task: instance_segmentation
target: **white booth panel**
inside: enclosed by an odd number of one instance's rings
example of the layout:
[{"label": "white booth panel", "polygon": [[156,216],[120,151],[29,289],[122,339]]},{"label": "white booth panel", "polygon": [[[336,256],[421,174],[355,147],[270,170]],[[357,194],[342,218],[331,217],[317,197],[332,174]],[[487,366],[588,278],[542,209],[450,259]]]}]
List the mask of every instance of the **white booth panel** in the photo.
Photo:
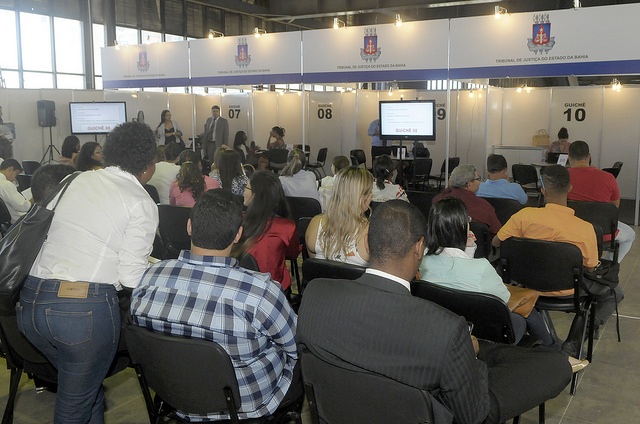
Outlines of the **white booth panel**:
[{"label": "white booth panel", "polygon": [[370,166],[371,162],[371,137],[367,134],[368,128],[372,121],[379,118],[378,98],[383,96],[378,91],[362,90],[358,90],[356,94],[357,119],[356,123],[357,139],[357,145],[364,150],[367,157],[367,162]]},{"label": "white booth panel", "polygon": [[100,102],[104,101],[104,91],[100,90],[72,90],[71,94],[73,102]]},{"label": "white booth panel", "polygon": [[249,135],[249,98],[249,93],[239,93],[237,94],[226,94],[222,96],[221,115],[228,121],[229,127],[229,146],[232,148],[236,132],[243,131]]},{"label": "white booth panel", "polygon": [[[157,126],[160,120],[160,115],[163,105],[153,108],[148,112],[157,112],[155,113],[149,113],[141,107],[138,98],[142,92],[118,91],[104,90],[104,101],[111,102],[125,101],[126,105],[127,121],[130,121],[137,116],[138,110],[143,110],[145,115],[145,121],[153,130]],[[153,93],[163,95],[163,93]],[[164,104],[166,104],[166,100],[164,100]],[[148,94],[153,94],[151,93],[145,93]]]},{"label": "white booth panel", "polygon": [[[342,135],[342,142],[341,153],[348,156],[349,151],[355,149],[360,149],[364,150],[366,155],[368,149],[367,146],[362,146],[358,143],[357,132],[357,107],[356,92],[343,92],[341,94],[342,108],[341,119]],[[328,169],[330,169],[330,160],[327,161]],[[315,160],[315,156],[311,157]]]},{"label": "white booth panel", "polygon": [[341,126],[342,104],[340,92],[310,92],[308,97],[309,107],[309,120],[308,124],[309,132],[309,143],[315,153],[320,148],[328,148],[327,159],[325,163],[325,170],[330,169],[330,165],[334,157],[338,155],[342,155],[349,156],[349,149],[343,148],[342,141],[342,130]]},{"label": "white booth panel", "polygon": [[485,119],[486,97],[484,90],[475,90],[472,97],[469,96],[469,92],[465,90],[460,92],[458,98],[458,103],[456,131],[456,146],[455,153],[460,159],[460,164],[471,164],[475,166],[479,174],[484,174],[486,161],[485,156],[486,147],[485,140]]},{"label": "white booth panel", "polygon": [[192,110],[192,95],[184,93],[168,93],[168,97],[169,109],[172,115],[172,119],[178,122],[182,129],[183,133],[182,138],[186,145],[190,147],[191,143],[189,139],[194,137],[193,132],[192,120],[193,115]]},{"label": "white booth panel", "polygon": [[195,101],[196,115],[195,117],[196,135],[200,135],[204,133],[204,129],[205,125],[207,119],[212,116],[211,109],[214,105],[220,105],[220,96],[216,94],[214,95],[195,95]]},{"label": "white booth panel", "polygon": [[501,130],[502,124],[502,111],[503,89],[499,88],[489,88],[487,98],[487,139],[488,151],[490,151],[492,145],[500,145],[502,142],[502,134]]},{"label": "white booth panel", "polygon": [[640,108],[640,88],[623,87],[620,92],[616,92],[609,88],[604,89],[604,99],[602,156],[600,162],[602,167],[611,167],[615,161],[622,161],[624,164],[617,180],[621,193],[621,197],[634,199],[636,195],[636,185],[638,169],[638,148],[640,136],[640,122],[637,115]]},{"label": "white booth panel", "polygon": [[[257,145],[266,150],[268,138],[272,127],[278,125],[278,106],[277,93],[273,92],[261,92],[257,91],[253,93],[253,102],[252,106],[253,114],[253,119],[254,139]],[[285,133],[285,139],[288,143],[287,134]]]},{"label": "white booth panel", "polygon": [[[285,93],[277,95],[277,121],[272,124],[269,129],[275,125],[285,128],[285,143],[294,145],[303,143],[303,97],[301,91],[300,94],[294,93]],[[266,137],[269,133],[265,133],[265,148],[266,146]]]},{"label": "white booth panel", "polygon": [[[446,153],[446,147],[447,133],[446,129],[447,105],[446,99],[447,95],[446,91],[427,91],[421,90],[416,92],[416,97],[420,100],[436,100],[436,140],[423,142],[423,143],[429,150],[432,161],[432,175],[439,175],[442,163],[445,159]],[[452,135],[450,141],[450,155],[454,157],[455,147],[455,137]],[[451,125],[452,133],[455,134],[455,108],[451,113]],[[453,101],[452,105],[455,105],[456,92],[452,90],[451,94]]]},{"label": "white booth panel", "polygon": [[533,135],[540,129],[549,130],[549,115],[550,93],[550,89],[533,89],[529,92],[523,90],[519,94],[516,89],[504,89],[503,100],[502,141],[502,145],[531,145]]},{"label": "white booth panel", "polygon": [[601,145],[602,109],[602,87],[569,87],[565,88],[552,88],[550,137],[550,141],[558,140],[557,133],[561,127],[567,128],[569,135],[569,141],[582,140],[588,143],[592,157],[592,164],[597,167],[601,167],[600,159]]}]

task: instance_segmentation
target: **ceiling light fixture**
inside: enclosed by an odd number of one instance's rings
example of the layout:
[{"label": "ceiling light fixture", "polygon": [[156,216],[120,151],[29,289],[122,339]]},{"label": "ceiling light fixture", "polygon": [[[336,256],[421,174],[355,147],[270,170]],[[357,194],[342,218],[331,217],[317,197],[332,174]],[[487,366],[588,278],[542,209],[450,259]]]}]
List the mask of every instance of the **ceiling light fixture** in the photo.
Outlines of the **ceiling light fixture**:
[{"label": "ceiling light fixture", "polygon": [[333,28],[335,29],[344,28],[346,27],[346,23],[340,19],[336,17],[334,17],[333,22]]},{"label": "ceiling light fixture", "polygon": [[266,30],[261,28],[255,27],[254,30],[254,36],[257,38],[262,37],[260,36],[265,35],[267,34]]},{"label": "ceiling light fixture", "polygon": [[614,78],[611,83],[612,89],[615,91],[620,92],[621,88],[621,84],[617,78]]},{"label": "ceiling light fixture", "polygon": [[224,38],[224,33],[218,31],[212,30],[214,29],[209,29],[208,38],[211,39],[212,39],[216,37]]},{"label": "ceiling light fixture", "polygon": [[395,25],[398,27],[402,26],[403,22],[401,17],[400,14],[396,14],[395,17]]},{"label": "ceiling light fixture", "polygon": [[116,50],[120,50],[120,47],[116,39],[114,42],[114,45]]},{"label": "ceiling light fixture", "polygon": [[507,9],[498,5],[496,5],[495,8],[495,17],[496,19],[500,19],[502,15],[507,15],[508,13]]}]

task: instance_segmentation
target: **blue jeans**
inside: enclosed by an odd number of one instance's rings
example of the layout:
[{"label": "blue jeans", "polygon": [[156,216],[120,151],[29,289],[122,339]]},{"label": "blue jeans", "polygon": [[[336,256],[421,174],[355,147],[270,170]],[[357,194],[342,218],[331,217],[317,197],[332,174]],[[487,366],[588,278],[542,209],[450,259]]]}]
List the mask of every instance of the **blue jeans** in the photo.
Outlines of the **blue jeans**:
[{"label": "blue jeans", "polygon": [[58,388],[55,407],[54,424],[100,424],[104,422],[104,394],[102,384],[115,355],[120,335],[120,318],[117,293],[114,287],[109,284],[90,283],[86,298],[58,297],[59,280],[44,280],[29,275],[26,280],[20,296],[20,303],[16,306],[18,326],[25,335],[51,362],[58,369]]}]

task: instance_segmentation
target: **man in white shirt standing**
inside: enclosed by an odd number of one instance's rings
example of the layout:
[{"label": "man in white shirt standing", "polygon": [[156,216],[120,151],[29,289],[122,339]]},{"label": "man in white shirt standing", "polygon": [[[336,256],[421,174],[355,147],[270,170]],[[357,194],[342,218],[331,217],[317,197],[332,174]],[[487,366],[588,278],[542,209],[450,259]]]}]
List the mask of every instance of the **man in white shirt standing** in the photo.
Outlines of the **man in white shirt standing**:
[{"label": "man in white shirt standing", "polygon": [[169,197],[171,184],[176,180],[180,167],[176,164],[182,149],[180,145],[176,143],[170,143],[164,147],[164,157],[161,157],[156,164],[155,171],[148,183],[156,188],[158,192],[159,198],[161,204],[169,204],[170,202]]},{"label": "man in white shirt standing", "polygon": [[17,177],[23,170],[18,161],[14,159],[7,159],[0,164],[0,197],[6,205],[10,213],[12,222],[14,222],[27,212],[31,206],[31,203],[23,196],[18,191],[17,187],[14,183]]}]

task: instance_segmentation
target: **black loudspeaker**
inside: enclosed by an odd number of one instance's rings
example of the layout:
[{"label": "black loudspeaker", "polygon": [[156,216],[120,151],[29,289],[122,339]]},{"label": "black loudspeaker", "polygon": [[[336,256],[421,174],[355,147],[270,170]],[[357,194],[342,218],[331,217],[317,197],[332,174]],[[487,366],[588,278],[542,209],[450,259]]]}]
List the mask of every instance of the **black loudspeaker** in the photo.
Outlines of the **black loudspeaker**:
[{"label": "black loudspeaker", "polygon": [[48,100],[37,100],[38,120],[38,125],[41,127],[51,127],[56,126],[55,107],[55,102]]}]

